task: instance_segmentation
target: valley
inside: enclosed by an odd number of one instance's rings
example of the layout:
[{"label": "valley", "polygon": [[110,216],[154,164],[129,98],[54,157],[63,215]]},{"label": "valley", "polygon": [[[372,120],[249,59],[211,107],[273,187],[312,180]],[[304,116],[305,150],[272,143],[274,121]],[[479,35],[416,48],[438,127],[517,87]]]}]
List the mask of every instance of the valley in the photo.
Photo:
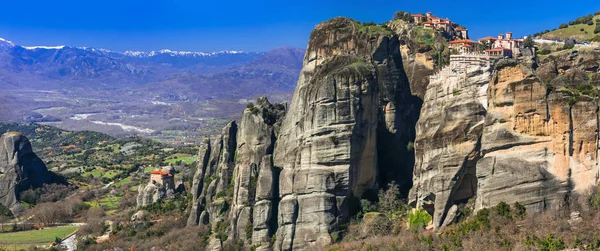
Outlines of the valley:
[{"label": "valley", "polygon": [[0,89],[0,148],[0,250],[212,250],[288,251],[321,250],[600,250],[600,236],[595,230],[600,221],[600,47],[547,36],[559,34],[570,26],[597,25],[593,14],[583,16],[558,29],[523,38],[510,31],[473,40],[468,28],[435,12],[413,13],[398,10],[391,19],[378,24],[340,16],[318,23],[311,32],[305,49],[282,47],[262,53],[233,51],[199,52],[165,50],[114,52],[98,48],[59,46],[21,46],[0,38]]},{"label": "valley", "polygon": [[[0,95],[3,102],[0,106],[0,122],[33,122],[56,126],[68,130],[94,130],[120,137],[131,136],[142,136],[173,144],[196,144],[199,135],[213,134],[230,120],[236,119],[249,101],[260,95],[268,94],[275,100],[282,101],[289,100],[304,51],[293,48],[279,48],[266,53],[225,52],[196,54],[189,52],[160,51],[145,54],[127,53],[123,54],[87,48],[83,49],[66,47],[26,49],[4,42],[8,47],[0,50],[0,65],[4,65],[0,75],[0,87],[4,90]],[[124,68],[106,67],[107,60]],[[58,60],[63,54],[68,54],[64,60]],[[35,61],[17,62],[31,58]],[[44,71],[34,70],[41,66]]]}]

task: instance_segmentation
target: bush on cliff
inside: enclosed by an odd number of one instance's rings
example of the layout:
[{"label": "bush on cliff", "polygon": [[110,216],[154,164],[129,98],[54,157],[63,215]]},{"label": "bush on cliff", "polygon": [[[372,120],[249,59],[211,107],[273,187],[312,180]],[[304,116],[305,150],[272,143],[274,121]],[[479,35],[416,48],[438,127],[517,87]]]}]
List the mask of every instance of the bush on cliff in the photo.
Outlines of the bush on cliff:
[{"label": "bush on cliff", "polygon": [[432,218],[432,216],[424,210],[422,209],[418,209],[420,210],[415,210],[411,213],[410,213],[408,217],[409,219],[409,227],[413,230],[417,231],[426,227],[431,222]]}]

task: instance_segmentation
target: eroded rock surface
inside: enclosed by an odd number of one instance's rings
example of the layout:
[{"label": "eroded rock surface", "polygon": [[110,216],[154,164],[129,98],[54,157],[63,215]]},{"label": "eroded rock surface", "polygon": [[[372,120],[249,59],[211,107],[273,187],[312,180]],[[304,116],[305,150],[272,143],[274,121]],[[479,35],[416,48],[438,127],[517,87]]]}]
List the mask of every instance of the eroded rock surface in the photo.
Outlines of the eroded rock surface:
[{"label": "eroded rock surface", "polygon": [[9,132],[4,134],[0,138],[0,203],[7,207],[15,214],[21,213],[19,201],[20,192],[32,188],[37,188],[49,183],[58,181],[58,179],[53,173],[48,171],[46,166],[40,158],[33,152],[31,144],[25,136],[17,132]]},{"label": "eroded rock surface", "polygon": [[486,56],[452,56],[450,65],[432,77],[426,93],[420,119],[417,125],[417,137],[415,141],[416,157],[413,185],[409,199],[412,204],[425,209],[433,216],[434,226],[440,227],[444,221],[448,211],[453,205],[467,200],[475,195],[477,187],[475,166],[480,156],[480,138],[484,123],[486,113],[487,99],[486,93],[493,69],[493,61]]},{"label": "eroded rock surface", "polygon": [[[550,55],[540,63],[539,67],[530,59],[517,61],[503,60],[496,64],[491,78],[488,70],[475,71],[471,74],[457,74],[470,83],[477,83],[471,76],[489,78],[489,84],[480,85],[480,90],[487,90],[485,94],[463,96],[463,88],[444,87],[456,82],[446,74],[447,68],[433,78],[427,92],[417,129],[415,179],[415,185],[411,191],[410,201],[429,211],[434,217],[435,227],[441,227],[443,222],[452,222],[447,218],[450,208],[465,203],[467,199],[476,198],[475,210],[494,206],[503,201],[510,204],[519,202],[533,212],[565,205],[573,193],[581,193],[598,182],[598,136],[599,126],[598,115],[597,88],[600,83],[600,51],[570,51]],[[457,102],[471,105],[456,106]],[[433,89],[441,86],[442,92]]]},{"label": "eroded rock surface", "polygon": [[[311,35],[302,71],[288,113],[284,119],[274,154],[274,165],[281,169],[279,188],[280,203],[278,213],[278,229],[275,248],[283,250],[309,250],[331,243],[330,233],[336,230],[355,211],[358,200],[368,192],[378,189],[379,171],[403,173],[406,169],[402,161],[394,161],[396,156],[407,151],[407,145],[414,133],[411,128],[418,117],[419,101],[409,99],[413,96],[403,68],[399,39],[389,33],[372,31],[349,19],[335,18],[317,26]],[[400,178],[410,184],[410,171]],[[380,157],[379,148],[391,150]],[[378,141],[380,135],[387,135],[386,140]],[[394,149],[400,149],[395,156],[390,156]]]}]

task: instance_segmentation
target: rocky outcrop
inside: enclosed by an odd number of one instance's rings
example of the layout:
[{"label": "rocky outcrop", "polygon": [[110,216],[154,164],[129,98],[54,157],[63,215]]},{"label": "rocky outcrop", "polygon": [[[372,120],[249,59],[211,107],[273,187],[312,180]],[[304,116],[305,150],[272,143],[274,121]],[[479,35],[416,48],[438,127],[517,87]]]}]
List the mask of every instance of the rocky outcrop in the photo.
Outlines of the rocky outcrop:
[{"label": "rocky outcrop", "polygon": [[0,138],[0,203],[9,208],[15,215],[22,210],[19,210],[20,204],[18,203],[20,196],[20,192],[32,188],[37,188],[49,183],[61,181],[53,173],[48,171],[46,166],[40,158],[33,152],[31,144],[25,136],[17,132],[9,132],[4,134]]},{"label": "rocky outcrop", "polygon": [[[203,140],[199,155],[201,161],[193,181],[192,194],[194,199],[188,225],[211,224],[215,237],[210,241],[212,248],[224,247],[229,242],[242,242],[247,246],[253,246],[260,250],[312,250],[331,243],[333,234],[357,209],[360,198],[373,199],[379,189],[395,180],[406,193],[411,186],[414,158],[412,144],[416,133],[414,129],[422,102],[413,92],[403,64],[401,41],[388,27],[363,24],[347,18],[336,18],[318,25],[311,35],[301,74],[288,111],[284,116],[286,106],[270,104],[266,99],[260,99],[245,110],[237,132],[226,132],[222,135],[236,135],[233,141],[224,146],[224,136]],[[235,159],[230,159],[223,168],[213,168],[226,162],[215,160],[222,150],[235,151]],[[235,167],[229,175],[233,162]]]},{"label": "rocky outcrop", "polygon": [[[403,68],[399,39],[389,31],[377,31],[376,27],[367,27],[347,18],[335,18],[317,26],[311,34],[303,68],[287,115],[284,120],[274,153],[274,165],[281,169],[279,188],[278,228],[275,248],[283,250],[315,249],[332,241],[330,234],[338,229],[356,209],[357,201],[379,187],[379,172],[403,171],[406,167],[390,153],[378,149],[399,149],[396,155],[406,152],[411,135],[411,120],[417,121],[419,102],[412,103],[410,86]],[[410,179],[409,171],[401,180]],[[386,140],[377,141],[385,134]]]},{"label": "rocky outcrop", "polygon": [[486,56],[452,56],[450,65],[432,77],[426,93],[420,119],[416,126],[417,136],[415,141],[416,157],[413,185],[409,199],[412,204],[425,209],[433,216],[434,224],[437,228],[442,225],[448,211],[453,205],[467,200],[475,195],[477,183],[475,166],[480,157],[479,153],[481,144],[480,139],[483,128],[486,113],[487,101],[486,93],[493,69],[493,61]]},{"label": "rocky outcrop", "polygon": [[236,122],[231,122],[222,130],[222,134],[214,137],[208,137],[204,139],[200,147],[199,154],[199,160],[196,172],[194,176],[191,192],[192,196],[192,209],[187,222],[188,226],[201,224],[206,225],[211,224],[216,228],[217,217],[224,220],[221,216],[223,208],[227,208],[229,203],[224,200],[223,196],[217,199],[217,194],[225,192],[230,181],[234,165],[236,142],[236,136],[238,129]]},{"label": "rocky outcrop", "polygon": [[255,104],[248,107],[243,113],[237,137],[236,159],[233,180],[233,195],[231,212],[230,216],[232,229],[231,235],[233,239],[240,240],[257,247],[263,246],[270,247],[270,239],[276,229],[271,227],[272,223],[274,190],[278,180],[274,176],[280,170],[274,170],[272,156],[276,139],[276,135],[285,112],[285,106],[281,104],[273,105],[265,98],[259,98]]},{"label": "rocky outcrop", "polygon": [[[171,166],[167,166],[160,169],[155,170],[151,172],[149,182],[145,185],[140,185],[138,190],[137,203],[138,208],[150,205],[164,199],[172,199],[177,191],[182,189],[176,189],[182,186],[176,186],[174,181],[175,169]],[[155,174],[156,171],[160,174]]]},{"label": "rocky outcrop", "polygon": [[[597,92],[600,58],[600,51],[572,51],[554,54],[542,61],[537,69],[532,60],[515,61],[504,60],[496,64],[492,76],[488,70],[477,71],[464,75],[467,83],[474,84],[480,82],[470,77],[482,78],[479,95],[472,94],[461,98],[439,99],[441,92],[433,89],[453,84],[454,80],[446,75],[447,69],[432,78],[417,128],[415,183],[410,198],[412,203],[429,211],[434,217],[435,227],[440,227],[445,222],[451,223],[453,219],[448,219],[449,210],[471,198],[475,199],[475,210],[493,206],[502,201],[509,203],[519,202],[533,212],[565,205],[573,193],[581,193],[598,182],[598,134],[599,130]],[[463,94],[464,89],[458,88],[451,92],[458,98]],[[474,104],[456,107],[457,102]],[[483,78],[489,79],[489,85],[483,82]],[[481,90],[487,91],[486,95],[481,95]],[[450,93],[450,88],[446,88],[445,93]]]},{"label": "rocky outcrop", "polygon": [[[224,244],[225,239],[229,242],[241,241],[248,246],[254,246],[260,249],[268,249],[271,245],[270,241],[276,229],[272,216],[276,210],[277,179],[279,170],[274,169],[272,155],[280,124],[285,112],[285,104],[272,104],[265,98],[259,98],[255,104],[249,104],[244,112],[239,127],[234,121],[225,127],[222,135],[205,139],[202,143],[199,153],[200,160],[198,168],[193,180],[192,191],[193,202],[191,213],[188,219],[188,225],[194,225],[199,224],[210,225],[219,236],[210,240],[211,248],[218,249]],[[226,234],[227,238],[221,238]]]}]

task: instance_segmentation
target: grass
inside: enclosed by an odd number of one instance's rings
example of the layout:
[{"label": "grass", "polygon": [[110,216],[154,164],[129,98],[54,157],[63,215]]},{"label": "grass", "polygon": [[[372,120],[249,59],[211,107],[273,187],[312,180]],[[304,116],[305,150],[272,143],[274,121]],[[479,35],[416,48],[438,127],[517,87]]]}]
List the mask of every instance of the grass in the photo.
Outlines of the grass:
[{"label": "grass", "polygon": [[381,25],[379,25],[372,23],[361,23],[356,21],[359,34],[360,33],[366,33],[370,35],[375,34],[391,35],[393,33],[388,28]]},{"label": "grass", "polygon": [[189,154],[186,154],[178,153],[168,157],[165,161],[166,162],[170,164],[174,165],[179,161],[181,161],[187,164],[190,164],[194,162],[195,161],[195,157]]},{"label": "grass", "polygon": [[[600,34],[594,34],[593,32],[596,26],[596,22],[595,20],[600,18],[600,16],[596,16],[592,19],[594,20],[594,25],[583,24],[571,25],[569,27],[552,31],[541,36],[544,38],[551,39],[557,39],[561,40],[569,38],[577,39],[575,40],[579,41],[589,41],[597,35]],[[582,28],[585,31],[581,31]]]},{"label": "grass", "polygon": [[130,184],[132,181],[130,177],[126,177],[128,178],[121,179],[118,184],[121,185]]},{"label": "grass", "polygon": [[85,202],[87,204],[91,207],[101,207],[105,209],[117,209],[119,206],[119,202],[122,197],[113,195],[106,195],[108,196],[102,198],[98,200],[93,201]]},{"label": "grass", "polygon": [[47,246],[54,242],[56,238],[63,238],[72,233],[76,231],[80,227],[74,226],[64,226],[58,227],[46,228],[42,230],[35,230],[18,232],[8,233],[0,233],[0,249],[15,250],[27,249],[34,246]]}]

